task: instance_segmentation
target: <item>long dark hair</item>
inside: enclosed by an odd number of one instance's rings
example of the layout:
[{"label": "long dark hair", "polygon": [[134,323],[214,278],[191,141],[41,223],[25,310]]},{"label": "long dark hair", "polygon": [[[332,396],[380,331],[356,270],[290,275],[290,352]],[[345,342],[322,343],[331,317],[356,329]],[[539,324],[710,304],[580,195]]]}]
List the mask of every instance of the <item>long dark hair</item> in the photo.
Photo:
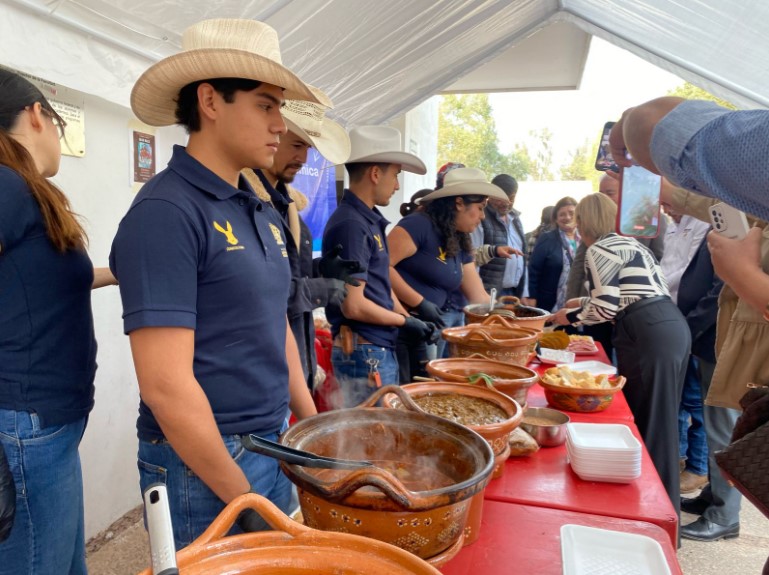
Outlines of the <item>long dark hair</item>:
[{"label": "long dark hair", "polygon": [[87,237],[83,228],[72,211],[70,204],[63,192],[40,173],[33,158],[27,149],[10,135],[10,131],[23,111],[38,102],[49,117],[63,130],[64,122],[39,90],[23,77],[11,71],[0,68],[0,164],[6,166],[17,173],[25,182],[40,208],[49,239],[59,251],[84,247],[87,242]]},{"label": "long dark hair", "polygon": [[471,252],[472,248],[471,238],[469,233],[457,231],[455,221],[457,212],[456,203],[456,198],[461,197],[465,204],[476,203],[481,203],[486,200],[486,196],[466,195],[462,196],[451,196],[437,199],[430,202],[424,211],[430,218],[437,229],[442,241],[446,247],[446,256],[450,258],[455,256],[462,251]]}]

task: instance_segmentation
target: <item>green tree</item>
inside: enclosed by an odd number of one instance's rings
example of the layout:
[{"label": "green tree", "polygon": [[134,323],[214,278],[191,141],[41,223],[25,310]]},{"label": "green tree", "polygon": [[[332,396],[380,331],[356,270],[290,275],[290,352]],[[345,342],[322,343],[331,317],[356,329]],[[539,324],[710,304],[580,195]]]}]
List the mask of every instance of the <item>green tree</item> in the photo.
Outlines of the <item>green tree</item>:
[{"label": "green tree", "polygon": [[525,179],[529,176],[530,160],[517,149],[505,156],[499,151],[496,127],[487,94],[477,94],[455,95],[444,95],[439,108],[438,151],[438,166],[448,161],[460,162],[470,167],[476,167],[482,170],[490,177],[500,173],[507,173],[521,180]]},{"label": "green tree", "polygon": [[554,179],[551,168],[553,159],[552,138],[552,134],[548,128],[543,128],[539,130],[531,130],[529,133],[531,139],[529,143],[532,149],[527,146],[521,146],[525,151],[525,155],[530,158],[531,164],[531,178],[536,181],[548,181]]},{"label": "green tree", "polygon": [[593,188],[597,190],[601,173],[595,169],[595,160],[600,142],[600,138],[591,143],[589,139],[587,139],[570,153],[571,158],[569,162],[560,167],[560,174],[561,180],[572,181],[586,180],[592,182]]},{"label": "green tree", "polygon": [[718,98],[710,93],[686,81],[685,83],[668,92],[668,95],[675,96],[687,99],[692,99],[713,101],[721,106],[731,109],[736,109],[736,106],[725,100]]}]

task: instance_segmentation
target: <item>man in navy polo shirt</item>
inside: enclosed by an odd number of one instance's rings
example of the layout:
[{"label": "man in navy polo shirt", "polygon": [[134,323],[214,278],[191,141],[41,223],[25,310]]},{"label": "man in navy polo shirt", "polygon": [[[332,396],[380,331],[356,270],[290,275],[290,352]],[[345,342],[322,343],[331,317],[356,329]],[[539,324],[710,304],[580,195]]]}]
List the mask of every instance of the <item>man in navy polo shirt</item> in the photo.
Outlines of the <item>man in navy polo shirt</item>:
[{"label": "man in navy polo shirt", "polygon": [[341,247],[341,257],[358,262],[368,271],[352,275],[361,285],[348,287],[348,295],[340,310],[328,306],[326,312],[334,337],[332,360],[335,377],[341,386],[344,406],[353,406],[367,398],[378,385],[398,384],[398,367],[395,350],[399,328],[406,331],[410,337],[428,340],[438,333],[434,325],[409,315],[392,292],[389,274],[389,255],[386,238],[387,221],[375,206],[387,206],[394,193],[399,189],[398,178],[401,169],[418,174],[426,174],[426,169],[422,161],[414,155],[401,151],[401,135],[397,129],[381,126],[363,126],[350,131],[352,152],[346,166],[349,176],[350,188],[345,190],[340,204],[328,221],[324,232],[322,249],[325,257]]},{"label": "man in navy polo shirt", "polygon": [[[155,481],[167,484],[176,548],[181,548],[197,538],[230,500],[250,491],[260,493],[288,512],[291,487],[274,459],[243,451],[240,436],[251,433],[276,440],[290,408],[299,419],[316,413],[303,377],[295,340],[287,328],[286,301],[290,279],[285,237],[279,215],[256,197],[239,172],[247,166],[270,167],[286,127],[279,111],[285,97],[320,101],[319,97],[271,56],[279,52],[276,31],[258,21],[221,19],[201,22],[184,31],[183,54],[159,61],[142,75],[132,91],[132,110],[142,121],[154,125],[182,124],[190,134],[187,148],[176,146],[168,167],[144,186],[119,226],[109,263],[120,284],[125,332],[129,334],[141,397],[138,422],[140,483],[143,490]],[[266,527],[255,511],[243,513],[238,524],[248,531]]]},{"label": "man in navy polo shirt", "polygon": [[247,169],[243,172],[259,198],[271,203],[281,216],[289,240],[287,244],[292,278],[288,298],[288,313],[289,323],[297,343],[308,387],[313,388],[317,365],[314,345],[315,337],[314,319],[312,313],[315,308],[331,305],[340,306],[346,294],[344,278],[348,276],[347,270],[340,266],[341,275],[334,277],[313,277],[312,233],[298,212],[307,204],[307,198],[298,190],[289,185],[306,162],[309,149],[314,147],[327,160],[333,164],[345,163],[350,153],[350,140],[344,128],[325,116],[325,108],[307,101],[287,100],[281,111],[289,132],[282,138],[272,166],[265,169]]}]

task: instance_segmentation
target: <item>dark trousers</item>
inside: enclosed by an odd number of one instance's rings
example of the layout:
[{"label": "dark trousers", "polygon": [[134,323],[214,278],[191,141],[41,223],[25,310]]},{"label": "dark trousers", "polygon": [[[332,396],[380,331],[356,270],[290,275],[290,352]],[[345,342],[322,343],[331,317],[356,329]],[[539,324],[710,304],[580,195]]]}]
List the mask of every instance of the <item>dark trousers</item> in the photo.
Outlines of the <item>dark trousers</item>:
[{"label": "dark trousers", "polygon": [[[735,488],[730,486],[722,474],[715,460],[715,452],[723,449],[729,445],[733,429],[740,412],[733,409],[705,405],[703,409],[709,460],[709,483],[698,497],[710,503],[703,516],[712,522],[721,525],[729,525],[739,522],[739,516],[741,500],[741,493]],[[702,396],[706,398],[710,385],[715,365],[700,358],[699,363],[699,372],[702,389]]]},{"label": "dark trousers", "polygon": [[637,426],[656,469],[677,513],[680,518],[680,490],[678,440],[678,409],[690,351],[691,337],[687,323],[676,305],[669,298],[638,301],[618,314],[615,327],[614,344],[618,361],[618,371],[627,378],[624,392]]},{"label": "dark trousers", "polygon": [[583,327],[583,334],[590,336],[596,341],[601,343],[610,362],[613,362],[613,355],[614,347],[612,341],[614,327],[612,323],[608,322],[591,325],[587,325]]}]

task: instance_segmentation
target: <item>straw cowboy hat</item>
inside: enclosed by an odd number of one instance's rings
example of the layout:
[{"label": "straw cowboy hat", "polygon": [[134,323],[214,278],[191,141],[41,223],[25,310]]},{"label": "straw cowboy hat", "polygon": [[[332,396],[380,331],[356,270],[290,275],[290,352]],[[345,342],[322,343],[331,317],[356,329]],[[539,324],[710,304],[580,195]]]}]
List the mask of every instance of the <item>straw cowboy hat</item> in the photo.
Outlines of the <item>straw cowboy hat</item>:
[{"label": "straw cowboy hat", "polygon": [[[314,147],[332,164],[344,164],[350,156],[351,148],[350,139],[345,129],[341,125],[324,116],[327,109],[315,103],[301,100],[287,100],[282,110],[283,117],[288,129],[307,143]],[[320,98],[327,98],[323,92],[313,86],[309,86],[312,92]]]},{"label": "straw cowboy hat", "polygon": [[361,126],[350,131],[351,149],[350,157],[345,163],[349,164],[356,163],[377,163],[400,164],[403,170],[421,175],[427,172],[425,164],[415,155],[402,151],[401,142],[401,134],[397,129],[385,126]]},{"label": "straw cowboy hat", "polygon": [[134,86],[131,96],[131,107],[138,118],[149,125],[162,126],[175,124],[176,100],[181,89],[192,82],[218,78],[237,78],[257,80],[283,88],[286,99],[305,100],[332,107],[331,101],[323,94],[321,99],[292,72],[282,65],[278,37],[276,31],[268,25],[254,20],[232,19],[213,19],[200,22],[186,29],[182,37],[182,52],[157,62],[143,73]]},{"label": "straw cowboy hat", "polygon": [[475,168],[466,168],[456,168],[446,173],[444,180],[443,187],[419,199],[417,203],[422,204],[441,198],[446,197],[466,195],[478,195],[508,201],[508,197],[502,189],[488,181],[485,174],[482,170]]}]

